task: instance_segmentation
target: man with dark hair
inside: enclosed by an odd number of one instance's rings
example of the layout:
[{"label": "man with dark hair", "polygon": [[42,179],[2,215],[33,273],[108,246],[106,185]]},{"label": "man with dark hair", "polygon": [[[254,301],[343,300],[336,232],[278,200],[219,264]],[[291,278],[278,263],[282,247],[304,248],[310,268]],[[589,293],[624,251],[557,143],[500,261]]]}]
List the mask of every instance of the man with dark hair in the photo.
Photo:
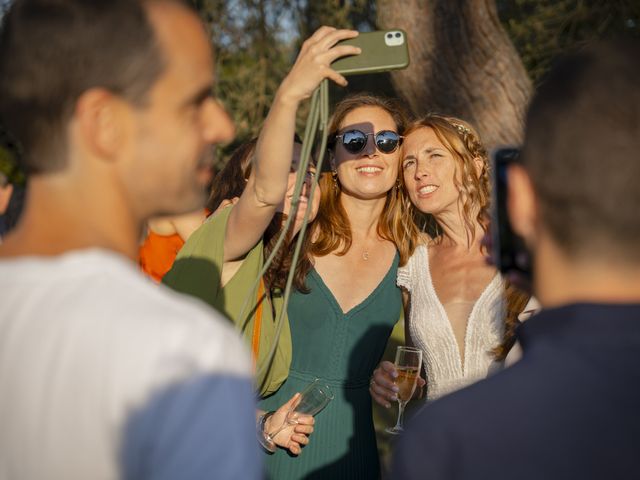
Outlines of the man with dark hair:
[{"label": "man with dark hair", "polygon": [[520,327],[519,337],[524,352],[521,361],[497,375],[426,407],[418,414],[396,448],[393,479],[624,479],[640,477],[640,188],[636,185],[640,175],[640,86],[640,44],[630,41],[590,49],[570,56],[556,66],[537,93],[529,109],[521,163],[509,170],[509,213],[515,231],[523,236],[534,257],[534,290],[544,309]]},{"label": "man with dark hair", "polygon": [[46,478],[75,479],[108,478],[260,478],[260,465],[255,434],[255,412],[250,361],[239,338],[226,321],[203,305],[146,281],[131,261],[136,257],[141,227],[149,216],[187,212],[203,205],[209,180],[212,145],[232,139],[233,123],[211,96],[213,65],[209,40],[196,14],[185,3],[175,0],[15,0],[5,17],[0,35],[0,120],[21,144],[23,166],[30,178],[23,218],[0,247],[0,479]]}]

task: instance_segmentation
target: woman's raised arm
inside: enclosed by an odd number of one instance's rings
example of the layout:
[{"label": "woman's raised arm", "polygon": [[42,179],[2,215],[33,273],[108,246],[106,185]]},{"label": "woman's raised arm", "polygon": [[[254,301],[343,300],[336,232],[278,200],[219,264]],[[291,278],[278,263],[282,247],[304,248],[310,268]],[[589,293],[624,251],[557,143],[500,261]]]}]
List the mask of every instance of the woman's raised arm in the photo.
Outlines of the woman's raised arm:
[{"label": "woman's raised arm", "polygon": [[321,27],[310,38],[305,41],[294,65],[279,87],[272,105],[259,136],[250,176],[245,189],[229,217],[224,243],[224,262],[231,261],[241,258],[259,241],[285,195],[292,161],[296,114],[300,102],[310,97],[315,89],[325,77],[343,86],[347,83],[344,77],[331,69],[330,64],[341,56],[359,54],[361,49],[351,46],[335,46],[339,41],[357,36],[358,32],[351,30],[340,30],[330,27]]}]

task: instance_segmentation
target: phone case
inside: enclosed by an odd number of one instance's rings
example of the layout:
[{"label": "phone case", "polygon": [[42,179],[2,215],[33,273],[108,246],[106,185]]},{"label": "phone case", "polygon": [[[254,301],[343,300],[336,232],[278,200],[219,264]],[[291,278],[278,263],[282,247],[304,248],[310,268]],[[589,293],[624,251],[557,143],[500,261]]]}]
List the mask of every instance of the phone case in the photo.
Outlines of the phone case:
[{"label": "phone case", "polygon": [[523,239],[514,232],[511,226],[507,210],[508,182],[507,172],[509,165],[515,161],[520,153],[516,147],[503,147],[494,149],[491,154],[492,166],[492,205],[491,209],[492,219],[491,224],[492,246],[493,250],[492,256],[497,268],[503,273],[517,272],[528,281],[531,282],[531,258]]},{"label": "phone case", "polygon": [[360,47],[362,51],[360,54],[341,58],[332,63],[332,68],[343,75],[350,75],[382,72],[406,68],[409,64],[408,46],[406,33],[400,29],[389,30],[360,33],[358,37],[339,42],[339,44],[346,44]]}]

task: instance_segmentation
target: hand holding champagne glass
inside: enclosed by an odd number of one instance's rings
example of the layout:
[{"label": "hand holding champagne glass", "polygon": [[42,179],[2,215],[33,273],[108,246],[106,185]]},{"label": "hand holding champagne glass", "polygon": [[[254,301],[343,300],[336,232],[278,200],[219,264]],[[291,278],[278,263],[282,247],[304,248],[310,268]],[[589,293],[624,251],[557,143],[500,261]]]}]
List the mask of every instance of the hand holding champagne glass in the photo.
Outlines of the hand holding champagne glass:
[{"label": "hand holding champagne glass", "polygon": [[274,440],[277,434],[289,426],[296,424],[298,415],[309,415],[314,416],[322,410],[335,397],[330,388],[321,379],[316,379],[303,390],[296,404],[287,414],[285,419],[280,427],[273,431],[265,433],[265,448],[272,452],[276,450],[276,444]]},{"label": "hand holding champagne glass", "polygon": [[397,372],[397,376],[394,383],[398,388],[397,396],[399,408],[397,422],[395,426],[385,430],[391,434],[400,434],[403,430],[403,425],[402,427],[404,408],[413,395],[416,387],[417,381],[422,363],[422,351],[411,347],[399,346],[396,353],[395,364]]}]

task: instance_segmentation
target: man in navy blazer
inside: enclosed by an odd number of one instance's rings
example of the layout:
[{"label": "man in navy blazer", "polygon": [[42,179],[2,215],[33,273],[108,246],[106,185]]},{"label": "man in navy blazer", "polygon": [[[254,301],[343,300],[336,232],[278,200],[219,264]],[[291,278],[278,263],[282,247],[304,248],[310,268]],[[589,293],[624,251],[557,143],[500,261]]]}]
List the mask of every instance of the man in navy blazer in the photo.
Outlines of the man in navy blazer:
[{"label": "man in navy blazer", "polygon": [[640,479],[640,184],[640,44],[629,41],[595,47],[567,57],[553,69],[533,100],[528,113],[524,146],[519,163],[509,170],[509,212],[514,230],[523,237],[533,255],[533,289],[544,310],[526,322],[518,332],[524,355],[513,367],[427,406],[414,419],[396,447],[392,478],[403,480],[426,479]]}]

